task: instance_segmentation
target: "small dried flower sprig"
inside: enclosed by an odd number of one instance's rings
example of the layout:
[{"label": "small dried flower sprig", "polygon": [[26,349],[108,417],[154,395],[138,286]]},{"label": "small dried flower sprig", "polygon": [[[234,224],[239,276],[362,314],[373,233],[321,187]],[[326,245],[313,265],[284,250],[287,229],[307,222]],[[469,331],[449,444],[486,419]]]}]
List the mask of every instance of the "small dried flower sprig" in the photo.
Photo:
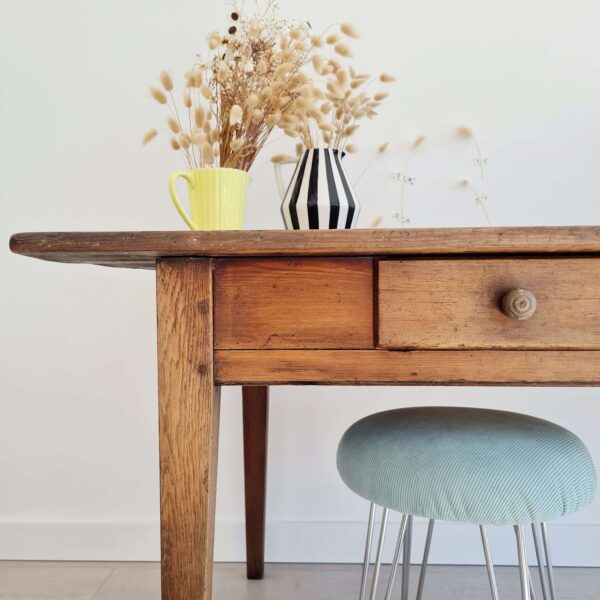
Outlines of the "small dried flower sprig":
[{"label": "small dried flower sprig", "polygon": [[425,135],[418,135],[411,144],[405,162],[403,171],[394,173],[394,177],[400,182],[400,192],[399,211],[393,215],[393,218],[397,220],[402,227],[411,221],[406,217],[405,204],[405,200],[407,185],[414,185],[415,179],[408,174],[410,164],[414,151],[422,145],[426,138]]},{"label": "small dried flower sprig", "polygon": [[374,217],[371,222],[369,226],[369,229],[375,229],[379,228],[379,227],[383,221],[383,217],[381,215],[377,215],[379,216]]},{"label": "small dried flower sprig", "polygon": [[385,142],[377,147],[377,149],[353,183],[353,187],[355,188],[359,182],[368,170],[372,164],[379,156],[387,151],[390,142]]},{"label": "small dried flower sprig", "polygon": [[[478,142],[471,128],[461,124],[456,130],[459,137],[472,140],[476,151],[475,163],[478,168],[482,184],[485,180],[485,169],[487,165],[487,157],[483,156]],[[485,205],[488,199],[487,193],[478,190],[470,180],[465,178],[459,181],[459,186],[469,188],[475,195],[474,201],[481,209],[488,226],[491,226],[491,221]]]},{"label": "small dried flower sprig", "polygon": [[487,194],[479,192],[470,180],[465,178],[459,181],[459,186],[462,187],[468,188],[475,194],[474,201],[481,209],[485,219],[488,226],[492,225],[489,215],[486,208],[485,203],[488,199]]},{"label": "small dried flower sprig", "polygon": [[[345,66],[335,57],[328,58],[323,52],[314,50],[311,55],[312,74],[308,75],[304,70],[297,73],[295,88],[299,93],[289,106],[278,125],[288,136],[299,139],[305,148],[314,148],[321,145],[349,153],[356,153],[358,149],[350,140],[359,128],[362,120],[376,116],[378,107],[387,96],[386,92],[367,93],[368,86],[376,80],[383,83],[390,83],[396,80],[386,72],[375,78],[363,73],[359,73],[351,66]],[[343,39],[360,37],[352,24],[344,23],[339,26],[339,31],[310,37],[311,50],[329,47],[342,59],[352,57],[351,48]]]},{"label": "small dried flower sprig", "polygon": [[488,158],[483,156],[481,151],[480,146],[471,128],[463,125],[457,127],[457,133],[461,138],[468,139],[472,140],[475,148],[476,154],[475,163],[478,167],[480,172],[481,179],[484,180],[485,178],[485,167],[487,163]]},{"label": "small dried flower sprig", "polygon": [[[154,100],[168,108],[167,129],[171,147],[182,154],[188,168],[220,166],[248,170],[274,128],[279,124],[301,92],[300,87],[309,81],[301,69],[308,63],[314,44],[309,39],[307,23],[291,23],[278,17],[276,0],[267,0],[261,14],[246,16],[235,10],[230,14],[231,23],[225,34],[214,31],[209,34],[207,41],[209,51],[206,60],[201,57],[192,70],[186,73],[181,108],[173,97],[174,84],[170,75],[164,71],[160,77],[160,87],[152,87],[149,92]],[[149,143],[159,132],[153,128],[143,137],[143,143]]]}]

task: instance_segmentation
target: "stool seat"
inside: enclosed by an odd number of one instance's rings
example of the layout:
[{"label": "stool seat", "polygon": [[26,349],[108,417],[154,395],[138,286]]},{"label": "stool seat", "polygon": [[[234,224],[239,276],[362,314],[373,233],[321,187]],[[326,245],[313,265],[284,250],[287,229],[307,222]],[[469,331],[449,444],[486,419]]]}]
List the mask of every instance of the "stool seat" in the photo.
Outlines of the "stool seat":
[{"label": "stool seat", "polygon": [[337,465],[342,479],[351,490],[374,503],[405,514],[449,521],[494,525],[513,525],[548,521],[578,510],[592,501],[596,485],[596,473],[588,450],[577,436],[556,424],[531,416],[495,410],[449,407],[420,407],[393,410],[374,414],[355,423],[343,435],[338,448]]}]

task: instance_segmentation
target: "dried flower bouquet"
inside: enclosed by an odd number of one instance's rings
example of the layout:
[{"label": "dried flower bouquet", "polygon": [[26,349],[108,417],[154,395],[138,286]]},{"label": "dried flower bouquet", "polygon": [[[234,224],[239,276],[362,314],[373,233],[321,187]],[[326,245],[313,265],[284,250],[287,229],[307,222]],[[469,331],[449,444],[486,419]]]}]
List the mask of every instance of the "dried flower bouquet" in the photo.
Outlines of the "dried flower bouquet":
[{"label": "dried flower bouquet", "polygon": [[[278,124],[301,93],[300,87],[310,80],[301,70],[309,61],[313,46],[307,36],[309,27],[306,23],[292,23],[277,17],[277,2],[269,0],[263,14],[246,17],[234,9],[229,16],[231,22],[226,35],[213,31],[208,36],[208,57],[200,57],[193,69],[185,74],[185,86],[183,92],[183,108],[178,107],[173,94],[174,86],[171,76],[165,72],[160,73],[160,87],[150,89],[152,98],[169,109],[167,122],[171,148],[181,153],[189,168],[208,167],[229,167],[248,171],[273,129]],[[153,128],[144,136],[144,143],[149,143],[159,132]]]},{"label": "dried flower bouquet", "polygon": [[[181,107],[175,100],[173,78],[164,70],[160,76],[160,87],[149,88],[155,101],[168,108],[167,129],[172,149],[181,153],[189,168],[220,166],[248,170],[276,126],[288,135],[298,138],[303,147],[312,148],[321,144],[349,152],[356,152],[356,145],[347,142],[359,127],[361,119],[375,117],[377,108],[387,94],[380,91],[370,95],[365,91],[373,80],[369,75],[356,72],[351,66],[345,67],[336,59],[325,55],[325,49],[330,49],[339,57],[348,58],[353,55],[344,38],[358,38],[357,30],[350,24],[342,24],[335,33],[311,34],[309,23],[289,22],[279,17],[276,0],[267,0],[264,12],[249,17],[234,9],[230,15],[230,25],[225,35],[213,30],[207,38],[208,54],[206,58],[200,57],[193,69],[186,73]],[[143,138],[144,145],[158,135],[158,129],[151,129]],[[383,74],[378,77],[382,83],[395,80],[389,75]]]},{"label": "dried flower bouquet", "polygon": [[[389,83],[396,80],[386,72],[376,77],[357,72],[351,65],[345,66],[339,61],[352,56],[352,50],[343,38],[359,38],[358,31],[350,24],[344,23],[339,26],[339,31],[310,37],[312,49],[311,60],[313,75],[305,76],[306,82],[300,86],[299,93],[290,103],[278,124],[285,134],[301,140],[295,151],[300,154],[303,148],[315,148],[321,146],[351,153],[357,152],[357,146],[349,141],[359,128],[363,119],[377,116],[377,109],[388,94],[380,91],[370,94],[367,90],[374,81]],[[327,57],[325,51],[331,48],[338,58]],[[273,157],[274,162],[285,159],[282,155]]]}]

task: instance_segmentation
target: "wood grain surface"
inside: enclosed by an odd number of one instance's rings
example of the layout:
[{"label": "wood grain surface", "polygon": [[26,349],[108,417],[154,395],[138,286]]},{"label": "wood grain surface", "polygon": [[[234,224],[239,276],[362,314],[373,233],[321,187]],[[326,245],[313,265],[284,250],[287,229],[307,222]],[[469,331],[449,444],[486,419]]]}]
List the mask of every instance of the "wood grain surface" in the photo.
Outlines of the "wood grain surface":
[{"label": "wood grain surface", "polygon": [[273,350],[267,351],[230,350],[215,352],[216,381],[224,385],[244,383],[249,384],[419,385],[567,385],[580,386],[600,384],[600,351],[496,351],[488,350],[470,351],[448,350],[431,351],[337,350],[306,351],[300,350]]},{"label": "wood grain surface", "polygon": [[179,256],[219,257],[224,256],[266,256],[357,255],[373,256],[398,255],[505,253],[600,253],[600,227],[570,227],[461,228],[348,230],[296,231],[130,232],[70,232],[22,233],[11,236],[10,249],[16,253],[46,260],[70,263],[88,263],[131,268],[154,268],[157,258]]},{"label": "wood grain surface", "polygon": [[208,259],[169,259],[159,261],[157,271],[158,361],[161,521],[162,600],[211,600],[217,455],[219,426],[219,389],[214,382],[212,314],[212,261]]},{"label": "wood grain surface", "polygon": [[[378,271],[378,315],[379,345],[384,348],[419,349],[600,349],[600,258],[529,258],[523,259],[501,258],[495,259],[477,258],[467,259],[380,261]],[[532,293],[538,302],[535,313],[527,320],[515,320],[506,315],[502,307],[503,295],[517,288],[524,288]]]},{"label": "wood grain surface", "polygon": [[219,349],[320,348],[373,348],[373,275],[371,258],[259,258],[254,259],[223,259],[215,261],[215,347]]},{"label": "wood grain surface", "polygon": [[246,550],[247,574],[248,579],[263,579],[264,570],[265,530],[267,469],[268,435],[269,388],[265,386],[244,386],[242,390],[243,396],[244,477],[245,483]]}]

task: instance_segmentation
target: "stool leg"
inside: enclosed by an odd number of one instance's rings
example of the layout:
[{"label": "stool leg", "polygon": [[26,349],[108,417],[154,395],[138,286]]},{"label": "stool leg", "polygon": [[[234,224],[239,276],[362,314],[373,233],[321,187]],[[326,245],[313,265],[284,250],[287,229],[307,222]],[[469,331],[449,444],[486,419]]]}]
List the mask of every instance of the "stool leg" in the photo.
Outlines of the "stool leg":
[{"label": "stool leg", "polygon": [[517,539],[517,544],[519,565],[522,600],[531,600],[530,587],[530,580],[527,560],[524,535],[522,526],[516,524],[515,531]]},{"label": "stool leg", "polygon": [[[531,599],[532,600],[536,600],[536,593],[532,578],[530,569],[527,560],[526,565],[527,576],[529,587],[529,591]],[[525,534],[523,530],[523,540],[525,544]],[[517,535],[517,544],[519,540],[518,537],[518,533]]]},{"label": "stool leg", "polygon": [[531,599],[533,600],[537,600],[534,586],[529,567],[527,567],[527,572],[528,576],[529,584]]},{"label": "stool leg", "polygon": [[427,532],[425,545],[422,562],[421,566],[416,600],[421,600],[423,592],[426,572],[427,568],[433,532],[435,520],[430,518]]},{"label": "stool leg", "polygon": [[361,582],[359,597],[359,600],[363,600],[365,599],[371,551],[373,534],[374,521],[375,517],[376,505],[372,502],[370,506],[368,522],[367,535],[365,549]]},{"label": "stool leg", "polygon": [[551,559],[548,535],[546,524],[545,522],[541,522],[541,529],[543,542],[546,560],[546,564],[547,570],[550,595],[551,600],[556,600],[555,583],[554,584],[553,568]]},{"label": "stool leg", "polygon": [[542,590],[543,600],[549,600],[548,588],[548,584],[545,569],[545,562],[543,558],[541,544],[538,530],[536,524],[532,523],[531,525],[538,567],[540,581]]},{"label": "stool leg", "polygon": [[409,586],[409,576],[411,553],[412,540],[413,522],[413,515],[408,516],[403,555],[402,575],[401,590],[401,600],[408,600]]},{"label": "stool leg", "polygon": [[407,515],[403,515],[399,531],[396,547],[394,554],[387,588],[385,596],[385,600],[390,600],[398,565],[401,550],[407,525],[408,517]]},{"label": "stool leg", "polygon": [[488,575],[489,582],[492,598],[494,600],[499,600],[499,598],[492,557],[487,532],[484,525],[480,525],[480,530]]},{"label": "stool leg", "polygon": [[375,600],[377,586],[381,564],[382,555],[385,538],[389,509],[384,507],[382,515],[382,519],[377,550],[372,584],[370,596],[370,600]]}]

